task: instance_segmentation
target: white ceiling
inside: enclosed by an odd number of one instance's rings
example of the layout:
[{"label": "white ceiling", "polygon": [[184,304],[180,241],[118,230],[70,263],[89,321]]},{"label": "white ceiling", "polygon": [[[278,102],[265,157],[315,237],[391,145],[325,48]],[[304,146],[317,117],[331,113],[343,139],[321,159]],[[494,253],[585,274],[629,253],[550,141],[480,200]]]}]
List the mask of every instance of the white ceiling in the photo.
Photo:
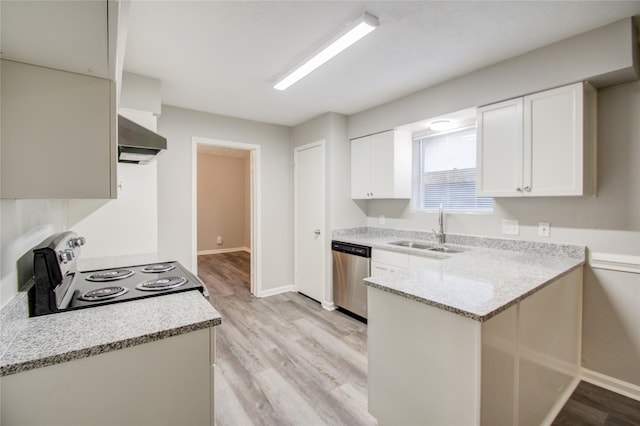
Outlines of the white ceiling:
[{"label": "white ceiling", "polygon": [[[551,43],[627,17],[640,14],[640,1],[364,1],[136,1],[131,2],[124,66],[126,71],[161,79],[163,103],[213,113],[290,126],[296,125],[328,111],[349,115],[401,97],[419,90]],[[380,18],[380,28],[284,92],[272,89],[272,83],[342,27],[366,10]]]}]

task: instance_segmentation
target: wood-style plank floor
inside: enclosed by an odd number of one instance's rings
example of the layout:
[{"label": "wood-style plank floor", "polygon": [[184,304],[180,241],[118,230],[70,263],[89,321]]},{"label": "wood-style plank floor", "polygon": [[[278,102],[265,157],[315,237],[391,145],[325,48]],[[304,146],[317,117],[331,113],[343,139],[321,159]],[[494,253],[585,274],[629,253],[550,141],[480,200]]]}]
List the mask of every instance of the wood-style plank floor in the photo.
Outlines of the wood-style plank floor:
[{"label": "wood-style plank floor", "polygon": [[366,325],[337,311],[330,312],[323,309],[315,302],[297,293],[288,293],[259,299],[250,295],[249,254],[244,252],[198,256],[198,274],[209,290],[213,304],[223,317],[222,323],[217,329],[217,361],[215,373],[215,418],[217,426],[234,425],[377,425],[376,420],[367,412],[367,380]]},{"label": "wood-style plank floor", "polygon": [[[260,299],[250,296],[250,254],[243,252],[198,256],[199,275],[210,291],[212,303],[223,316],[222,324],[217,329],[217,362],[215,380],[215,404],[216,422],[217,426],[284,425],[376,425],[376,420],[367,413],[367,378],[366,325],[336,311],[330,312],[324,310],[315,302],[294,292]],[[553,426],[640,426],[640,402],[617,394],[582,381],[554,422]]]},{"label": "wood-style plank floor", "polygon": [[554,426],[640,426],[640,402],[607,390],[586,382],[581,382],[552,424]]}]

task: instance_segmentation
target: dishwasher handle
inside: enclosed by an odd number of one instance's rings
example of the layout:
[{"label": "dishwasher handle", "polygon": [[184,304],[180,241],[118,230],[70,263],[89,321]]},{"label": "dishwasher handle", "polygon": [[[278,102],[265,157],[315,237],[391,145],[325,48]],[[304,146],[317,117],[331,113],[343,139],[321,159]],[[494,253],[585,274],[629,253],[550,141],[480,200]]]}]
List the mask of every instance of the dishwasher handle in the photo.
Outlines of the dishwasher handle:
[{"label": "dishwasher handle", "polygon": [[371,258],[371,247],[348,243],[332,241],[332,251],[340,252],[366,258]]}]

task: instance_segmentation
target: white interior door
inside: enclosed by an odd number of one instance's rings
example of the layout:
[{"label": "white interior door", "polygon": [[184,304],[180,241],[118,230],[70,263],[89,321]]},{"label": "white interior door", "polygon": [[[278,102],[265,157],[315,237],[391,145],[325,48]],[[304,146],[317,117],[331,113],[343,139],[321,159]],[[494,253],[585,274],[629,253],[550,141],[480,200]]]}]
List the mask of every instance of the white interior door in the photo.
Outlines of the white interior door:
[{"label": "white interior door", "polygon": [[326,241],[324,225],[324,200],[325,196],[324,179],[324,142],[318,142],[296,148],[294,153],[295,171],[295,210],[294,214],[295,228],[294,256],[295,260],[295,284],[298,291],[320,302],[324,300],[324,269],[325,261],[324,257]]}]

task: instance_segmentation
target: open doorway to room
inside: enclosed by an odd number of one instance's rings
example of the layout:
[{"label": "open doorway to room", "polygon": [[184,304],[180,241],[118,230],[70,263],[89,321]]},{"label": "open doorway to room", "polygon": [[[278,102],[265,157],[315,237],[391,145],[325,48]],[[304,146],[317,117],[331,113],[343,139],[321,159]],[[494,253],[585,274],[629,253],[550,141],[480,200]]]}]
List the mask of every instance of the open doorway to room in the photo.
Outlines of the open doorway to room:
[{"label": "open doorway to room", "polygon": [[245,289],[255,296],[260,296],[260,286],[258,268],[260,256],[259,249],[258,192],[256,175],[259,162],[259,146],[199,138],[193,138],[193,201],[193,249],[194,265],[199,274],[204,273],[211,276],[201,278],[208,283],[221,287],[216,289],[216,293],[225,292],[225,287],[239,281],[250,288]]}]

